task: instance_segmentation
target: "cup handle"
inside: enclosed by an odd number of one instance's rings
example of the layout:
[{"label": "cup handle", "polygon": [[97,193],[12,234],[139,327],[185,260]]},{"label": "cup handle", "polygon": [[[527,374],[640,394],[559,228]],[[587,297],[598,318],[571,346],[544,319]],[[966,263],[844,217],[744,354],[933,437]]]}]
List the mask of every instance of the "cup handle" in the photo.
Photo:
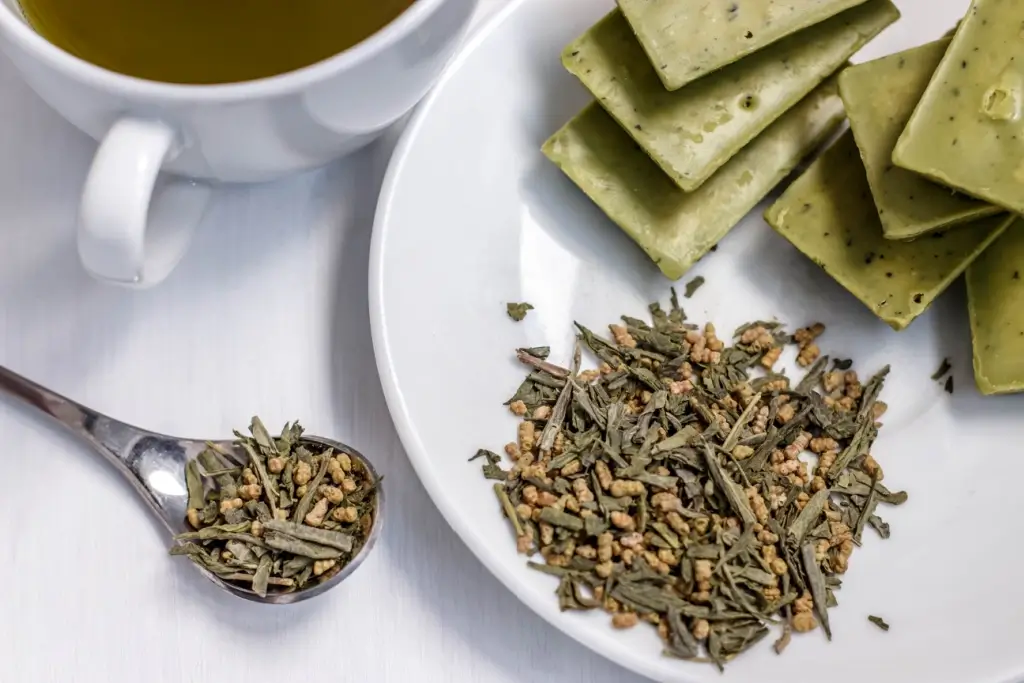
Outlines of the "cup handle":
[{"label": "cup handle", "polygon": [[209,185],[185,179],[158,178],[161,166],[180,152],[179,136],[175,129],[162,121],[123,117],[113,125],[99,147],[84,186],[78,219],[78,247],[80,259],[86,270],[97,279],[117,284],[140,287],[154,285],[166,278],[184,255],[194,230],[203,217],[212,191]]}]

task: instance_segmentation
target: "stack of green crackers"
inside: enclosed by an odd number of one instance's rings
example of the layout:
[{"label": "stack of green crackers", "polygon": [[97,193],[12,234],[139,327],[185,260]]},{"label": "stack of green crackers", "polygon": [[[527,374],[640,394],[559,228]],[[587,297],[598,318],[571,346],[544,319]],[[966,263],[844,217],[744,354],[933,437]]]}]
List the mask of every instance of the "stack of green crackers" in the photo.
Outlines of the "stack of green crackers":
[{"label": "stack of green crackers", "polygon": [[837,81],[851,129],[817,159],[766,213],[767,222],[896,330],[903,330],[966,270],[975,377],[980,390],[987,394],[1024,391],[1024,325],[1017,298],[1024,303],[1024,219],[1024,153],[1024,1],[975,0],[953,35],[916,48],[843,70]]},{"label": "stack of green crackers", "polygon": [[851,56],[900,16],[891,0],[760,0],[754,3],[731,0],[618,0],[618,7],[563,50],[562,63],[594,95],[594,101],[546,142],[543,152],[655,261],[667,278],[678,279],[751,211],[783,178],[838,130],[845,117],[834,76]]}]

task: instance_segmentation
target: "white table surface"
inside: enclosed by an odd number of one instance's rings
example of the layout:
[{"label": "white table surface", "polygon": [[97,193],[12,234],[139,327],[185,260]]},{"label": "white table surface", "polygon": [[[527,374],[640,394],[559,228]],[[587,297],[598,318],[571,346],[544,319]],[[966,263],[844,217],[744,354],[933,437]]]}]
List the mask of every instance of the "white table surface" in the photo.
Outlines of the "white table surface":
[{"label": "white table surface", "polygon": [[[167,536],[115,471],[77,443],[27,411],[0,404],[0,683],[21,683],[305,681],[395,681],[621,683],[639,680],[573,642],[527,610],[477,562],[436,511],[407,461],[384,403],[372,351],[367,304],[367,259],[375,200],[394,136],[346,162],[271,185],[230,191],[219,197],[185,261],[166,283],[151,291],[131,292],[91,282],[77,263],[73,235],[76,202],[95,144],[47,108],[19,79],[10,63],[0,55],[0,363],[112,416],[165,433],[223,438],[258,414],[273,426],[299,417],[312,433],[339,438],[370,456],[387,479],[387,527],[374,553],[349,580],[323,598],[286,608],[254,605],[219,592],[183,560],[166,557]],[[505,0],[482,0],[482,16]]]}]

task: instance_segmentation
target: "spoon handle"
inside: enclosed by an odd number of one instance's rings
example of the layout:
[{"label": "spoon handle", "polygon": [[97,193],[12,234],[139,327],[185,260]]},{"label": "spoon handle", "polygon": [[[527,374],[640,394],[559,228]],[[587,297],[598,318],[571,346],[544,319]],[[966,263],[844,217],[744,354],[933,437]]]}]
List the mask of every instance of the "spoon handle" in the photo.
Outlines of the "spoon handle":
[{"label": "spoon handle", "polygon": [[56,420],[76,436],[87,442],[109,461],[128,475],[125,459],[128,445],[139,436],[139,430],[109,418],[43,387],[0,365],[0,394],[10,397],[21,403],[32,407]]},{"label": "spoon handle", "polygon": [[188,498],[184,478],[185,463],[205,446],[203,442],[177,439],[147,431],[110,418],[43,387],[0,365],[0,396],[7,396],[22,404],[30,406],[51,417],[79,438],[90,445],[125,477],[172,532],[180,531],[185,517]]}]

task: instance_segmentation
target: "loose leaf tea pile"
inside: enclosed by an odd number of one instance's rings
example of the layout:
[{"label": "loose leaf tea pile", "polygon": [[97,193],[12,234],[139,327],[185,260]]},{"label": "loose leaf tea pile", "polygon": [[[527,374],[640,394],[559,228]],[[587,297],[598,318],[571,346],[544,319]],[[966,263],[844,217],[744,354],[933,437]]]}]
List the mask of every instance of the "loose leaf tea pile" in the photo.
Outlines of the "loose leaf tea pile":
[{"label": "loose leaf tea pile", "polygon": [[187,522],[195,531],[177,535],[170,554],[188,556],[192,561],[227,581],[249,587],[261,597],[270,592],[289,592],[309,588],[334,576],[360,551],[374,525],[377,482],[358,459],[302,438],[303,429],[298,423],[286,424],[279,438],[272,438],[260,420],[254,416],[248,437],[235,431],[237,448],[244,456],[221,450],[211,443],[196,459],[188,462],[185,473],[189,496]]},{"label": "loose leaf tea pile", "polygon": [[[731,347],[717,337],[714,327],[688,324],[674,293],[670,311],[651,305],[652,325],[624,315],[622,324],[610,326],[614,341],[606,341],[580,324],[577,349],[569,369],[548,362],[548,348],[519,349],[516,356],[532,370],[508,404],[520,421],[517,441],[504,447],[514,465],[505,472],[499,455],[483,449],[477,454],[513,529],[519,552],[544,559],[529,566],[559,578],[557,593],[562,610],[606,609],[615,627],[628,629],[643,620],[655,625],[669,656],[715,662],[719,666],[767,636],[770,624],[781,623],[780,653],[792,633],[822,629],[831,638],[828,609],[836,605],[836,591],[867,525],[887,539],[890,528],[875,512],[880,503],[901,504],[907,494],[892,492],[881,483],[883,471],[870,453],[886,405],[878,400],[888,367],[863,384],[849,361],[823,358],[814,340],[825,330],[819,323],[788,336],[777,322],[754,322],[736,330]],[[809,369],[797,383],[774,368],[786,344],[798,345],[798,364]],[[600,369],[580,371],[581,343],[600,360]]]}]

